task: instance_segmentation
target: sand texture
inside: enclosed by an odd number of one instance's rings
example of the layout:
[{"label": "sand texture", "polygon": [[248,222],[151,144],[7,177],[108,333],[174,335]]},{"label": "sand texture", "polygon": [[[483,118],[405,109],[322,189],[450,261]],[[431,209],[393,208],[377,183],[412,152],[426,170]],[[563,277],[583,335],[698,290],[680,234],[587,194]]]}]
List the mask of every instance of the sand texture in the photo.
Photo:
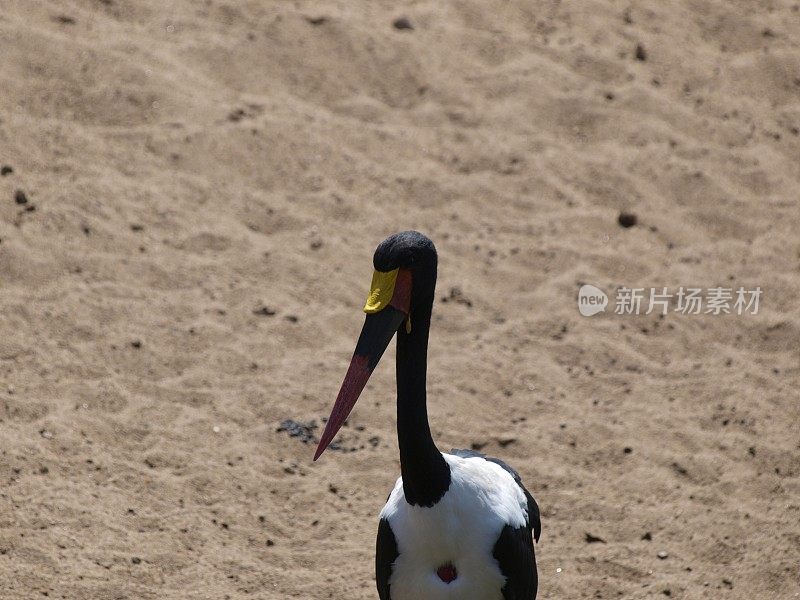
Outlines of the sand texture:
[{"label": "sand texture", "polygon": [[[538,547],[541,599],[643,599],[780,600],[800,597],[800,13],[796,0],[585,0],[330,1],[188,0],[0,0],[0,183],[0,599],[375,599],[373,560],[377,515],[399,471],[395,426],[393,349],[387,352],[334,449],[312,464],[314,430],[280,431],[283,420],[320,424],[332,405],[361,327],[374,247],[389,233],[414,227],[434,238],[441,256],[429,360],[429,415],[439,447],[476,447],[517,467],[542,508],[543,535]],[[715,314],[579,315],[575,297],[584,282],[612,293],[619,287],[762,287],[758,314]],[[620,227],[620,212],[636,214],[636,225]]]}]

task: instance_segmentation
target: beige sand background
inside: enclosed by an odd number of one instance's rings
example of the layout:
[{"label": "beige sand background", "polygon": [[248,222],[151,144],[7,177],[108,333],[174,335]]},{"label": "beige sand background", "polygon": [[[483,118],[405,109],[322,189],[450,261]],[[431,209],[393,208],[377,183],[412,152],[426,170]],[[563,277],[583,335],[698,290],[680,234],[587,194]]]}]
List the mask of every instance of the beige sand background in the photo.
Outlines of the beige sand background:
[{"label": "beige sand background", "polygon": [[[313,447],[276,429],[283,420],[318,421],[328,413],[356,341],[376,243],[393,231],[416,227],[434,238],[440,253],[440,281],[430,351],[430,417],[441,448],[478,446],[518,467],[542,507],[544,534],[538,547],[542,598],[687,598],[767,600],[800,596],[800,10],[795,0],[502,1],[318,2],[101,0],[0,3],[0,164],[14,169],[0,178],[0,595],[4,599],[372,599],[375,519],[398,472],[391,353],[387,354],[342,435],[344,448],[312,464]],[[758,315],[579,316],[575,297],[582,282],[601,286],[763,288]],[[625,230],[616,223],[620,210],[636,213],[638,224]],[[394,27],[403,16],[413,29]]]}]

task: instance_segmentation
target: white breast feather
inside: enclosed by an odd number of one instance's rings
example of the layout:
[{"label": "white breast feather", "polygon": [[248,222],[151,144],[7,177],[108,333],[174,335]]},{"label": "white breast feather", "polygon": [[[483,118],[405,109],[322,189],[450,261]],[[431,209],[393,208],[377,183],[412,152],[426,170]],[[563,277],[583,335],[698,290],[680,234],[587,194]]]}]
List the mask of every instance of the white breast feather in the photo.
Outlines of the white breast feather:
[{"label": "white breast feather", "polygon": [[[527,501],[523,492],[508,472],[497,464],[478,457],[464,458],[443,453],[451,471],[451,484],[444,496],[437,504],[429,508],[409,505],[405,500],[400,477],[380,515],[389,522],[396,539],[399,555],[395,562],[390,582],[392,600],[502,600],[501,590],[506,580],[491,552],[503,528],[507,525],[515,528],[524,526],[527,520]],[[439,579],[435,569],[449,562],[456,566],[458,577],[448,584]]]}]

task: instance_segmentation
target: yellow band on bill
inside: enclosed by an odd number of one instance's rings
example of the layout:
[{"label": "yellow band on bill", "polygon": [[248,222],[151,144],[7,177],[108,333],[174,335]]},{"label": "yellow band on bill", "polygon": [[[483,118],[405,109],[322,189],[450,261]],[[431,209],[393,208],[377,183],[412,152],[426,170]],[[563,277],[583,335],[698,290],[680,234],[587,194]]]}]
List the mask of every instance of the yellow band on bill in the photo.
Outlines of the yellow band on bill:
[{"label": "yellow band on bill", "polygon": [[364,308],[364,312],[370,314],[376,313],[384,309],[391,302],[394,292],[395,283],[399,269],[395,269],[387,272],[374,271],[370,291]]}]

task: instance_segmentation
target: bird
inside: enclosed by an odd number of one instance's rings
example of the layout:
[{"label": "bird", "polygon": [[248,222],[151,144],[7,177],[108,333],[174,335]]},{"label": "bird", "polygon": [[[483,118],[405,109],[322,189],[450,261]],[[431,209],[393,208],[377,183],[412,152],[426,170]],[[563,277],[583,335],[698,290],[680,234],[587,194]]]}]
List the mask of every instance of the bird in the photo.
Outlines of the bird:
[{"label": "bird", "polygon": [[349,366],[314,455],[315,462],[333,440],[350,413],[391,340],[396,336],[397,429],[401,474],[380,513],[376,545],[375,575],[379,600],[534,600],[537,594],[538,578],[534,546],[541,534],[540,508],[523,484],[518,473],[502,461],[471,450],[440,451],[433,440],[427,414],[426,381],[428,339],[436,285],[438,257],[432,240],[417,231],[404,231],[391,235],[378,245],[373,258],[374,273],[364,310],[366,317]]}]

